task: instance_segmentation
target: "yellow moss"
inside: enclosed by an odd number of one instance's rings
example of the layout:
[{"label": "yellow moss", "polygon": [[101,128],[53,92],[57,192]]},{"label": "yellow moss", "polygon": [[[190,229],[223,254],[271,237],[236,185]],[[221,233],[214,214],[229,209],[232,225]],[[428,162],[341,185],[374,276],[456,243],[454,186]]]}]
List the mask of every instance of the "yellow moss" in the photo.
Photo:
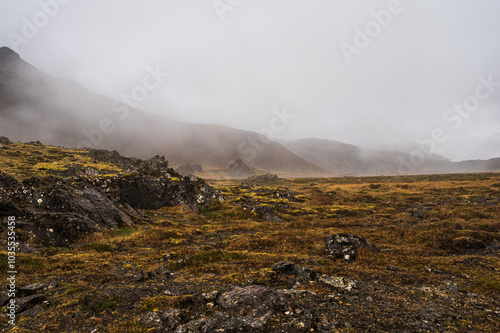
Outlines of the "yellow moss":
[{"label": "yellow moss", "polygon": [[66,171],[69,169],[67,165],[65,163],[61,162],[53,162],[51,163],[37,163],[34,167],[35,170],[39,171],[43,169],[49,170],[52,171]]}]

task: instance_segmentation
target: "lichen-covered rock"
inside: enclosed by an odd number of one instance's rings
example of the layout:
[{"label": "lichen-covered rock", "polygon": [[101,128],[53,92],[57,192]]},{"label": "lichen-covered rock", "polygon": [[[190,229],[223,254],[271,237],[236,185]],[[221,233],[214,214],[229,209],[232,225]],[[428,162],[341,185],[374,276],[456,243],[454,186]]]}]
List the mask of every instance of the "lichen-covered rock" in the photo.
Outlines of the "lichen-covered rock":
[{"label": "lichen-covered rock", "polygon": [[167,311],[161,310],[147,313],[141,317],[140,322],[147,326],[153,326],[158,327],[163,329],[167,332],[173,332],[181,323],[181,315],[179,309],[171,309]]},{"label": "lichen-covered rock", "polygon": [[364,238],[351,234],[335,234],[325,238],[325,247],[326,253],[335,257],[335,258],[342,259],[348,262],[352,262],[355,261],[358,252],[360,248],[365,248],[370,251],[377,252],[376,247]]},{"label": "lichen-covered rock", "polygon": [[224,293],[217,299],[217,304],[219,305],[231,315],[236,316],[256,317],[264,321],[271,317],[276,311],[282,311],[287,302],[285,297],[281,294],[276,292],[273,288],[256,285],[244,287],[236,287],[232,290]]},{"label": "lichen-covered rock", "polygon": [[329,286],[334,287],[338,289],[349,291],[356,287],[356,281],[343,277],[325,276],[327,277],[320,277],[318,280],[322,283]]}]

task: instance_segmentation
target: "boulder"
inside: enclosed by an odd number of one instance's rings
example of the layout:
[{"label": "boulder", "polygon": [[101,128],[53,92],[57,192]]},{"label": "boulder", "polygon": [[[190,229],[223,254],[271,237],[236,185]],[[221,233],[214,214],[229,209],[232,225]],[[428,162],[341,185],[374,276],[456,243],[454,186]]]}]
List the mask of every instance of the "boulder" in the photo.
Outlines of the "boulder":
[{"label": "boulder", "polygon": [[8,138],[4,136],[0,136],[0,144],[3,145],[9,145],[13,143],[8,139]]},{"label": "boulder", "polygon": [[179,309],[171,309],[166,311],[162,310],[147,313],[141,317],[140,321],[143,325],[150,326],[160,327],[167,330],[167,332],[173,332],[181,323],[181,317]]},{"label": "boulder", "polygon": [[286,298],[281,294],[276,292],[273,288],[255,285],[244,287],[236,287],[232,290],[224,293],[217,298],[217,304],[221,306],[225,311],[231,315],[235,316],[256,317],[265,321],[271,317],[276,311],[284,310],[284,306],[287,302]]},{"label": "boulder", "polygon": [[281,261],[273,265],[272,270],[286,275],[296,275],[307,281],[311,281],[315,279],[317,275],[314,269],[306,267],[302,268],[290,262],[285,261]]},{"label": "boulder", "polygon": [[326,253],[338,259],[342,259],[348,262],[352,262],[355,261],[358,252],[360,248],[364,248],[368,250],[373,252],[377,252],[376,247],[364,238],[351,234],[335,234],[325,238],[325,247]]}]

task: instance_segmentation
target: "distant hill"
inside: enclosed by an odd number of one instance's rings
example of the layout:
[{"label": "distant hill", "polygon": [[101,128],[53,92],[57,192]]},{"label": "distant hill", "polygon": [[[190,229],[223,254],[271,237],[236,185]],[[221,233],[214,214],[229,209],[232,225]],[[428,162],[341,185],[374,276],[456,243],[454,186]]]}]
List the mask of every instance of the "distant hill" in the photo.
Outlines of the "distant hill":
[{"label": "distant hill", "polygon": [[377,175],[401,173],[424,173],[474,172],[491,171],[496,171],[500,170],[500,159],[469,161],[455,163],[448,160],[439,155],[434,154],[424,159],[411,159],[410,154],[400,151],[381,150],[364,148],[339,142],[319,139],[310,138],[291,141],[282,141],[281,143],[289,150],[301,157],[313,163],[338,175],[347,175],[351,174],[358,175]]}]

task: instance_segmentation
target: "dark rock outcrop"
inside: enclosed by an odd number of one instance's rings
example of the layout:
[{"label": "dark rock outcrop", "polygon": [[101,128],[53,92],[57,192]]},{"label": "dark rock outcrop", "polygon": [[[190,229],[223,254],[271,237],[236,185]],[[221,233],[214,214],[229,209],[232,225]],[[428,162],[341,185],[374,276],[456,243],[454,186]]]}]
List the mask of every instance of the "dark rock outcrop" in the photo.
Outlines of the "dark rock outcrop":
[{"label": "dark rock outcrop", "polygon": [[111,176],[83,176],[79,174],[65,178],[51,176],[41,179],[33,177],[20,182],[10,175],[0,172],[0,216],[16,216],[18,226],[37,238],[43,245],[68,246],[80,236],[104,229],[110,229],[132,225],[136,222],[147,218],[136,209],[157,209],[164,206],[184,205],[196,212],[201,206],[208,207],[211,200],[223,200],[221,195],[201,179],[193,176],[183,177],[168,167],[168,162],[162,157],[156,156],[147,160],[121,157],[117,152],[109,152],[101,150],[93,150],[90,154],[98,161],[116,164],[121,168],[133,172]]},{"label": "dark rock outcrop", "polygon": [[0,144],[3,145],[9,145],[13,143],[8,139],[8,138],[4,136],[0,136]]},{"label": "dark rock outcrop", "polygon": [[351,262],[355,261],[358,252],[360,248],[365,248],[370,251],[375,252],[377,251],[375,246],[369,242],[365,238],[350,234],[335,234],[325,238],[325,249],[328,254],[333,256],[339,259],[343,259],[346,261]]},{"label": "dark rock outcrop", "polygon": [[155,176],[163,175],[169,172],[173,172],[173,169],[169,169],[168,163],[163,156],[157,155],[147,160],[143,160],[133,157],[125,157],[120,155],[116,150],[110,151],[99,149],[89,149],[91,157],[97,162],[111,163],[121,168],[125,172],[130,173],[139,172],[142,174],[147,174]]},{"label": "dark rock outcrop", "polygon": [[316,279],[317,274],[313,269],[308,267],[302,268],[290,262],[283,261],[275,264],[272,266],[273,271],[281,273],[287,275],[296,275],[307,281]]}]

